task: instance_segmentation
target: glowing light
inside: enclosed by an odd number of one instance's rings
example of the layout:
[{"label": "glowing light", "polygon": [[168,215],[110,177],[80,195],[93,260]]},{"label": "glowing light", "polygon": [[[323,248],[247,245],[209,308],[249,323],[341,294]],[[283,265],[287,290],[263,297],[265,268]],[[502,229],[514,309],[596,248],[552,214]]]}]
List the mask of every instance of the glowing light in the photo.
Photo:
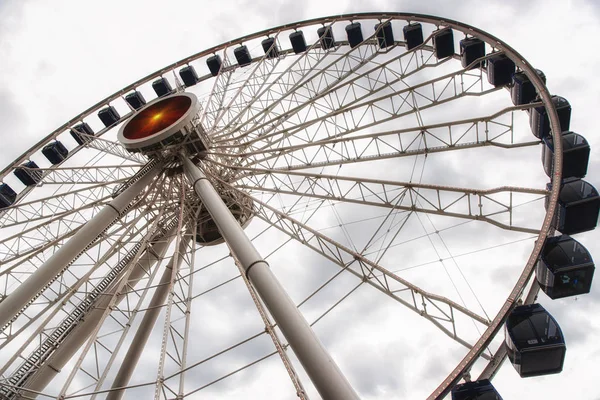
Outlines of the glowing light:
[{"label": "glowing light", "polygon": [[147,138],[166,129],[182,117],[189,109],[192,103],[190,98],[186,96],[173,96],[164,99],[153,104],[142,110],[128,122],[123,131],[123,136],[128,139],[138,139]]}]

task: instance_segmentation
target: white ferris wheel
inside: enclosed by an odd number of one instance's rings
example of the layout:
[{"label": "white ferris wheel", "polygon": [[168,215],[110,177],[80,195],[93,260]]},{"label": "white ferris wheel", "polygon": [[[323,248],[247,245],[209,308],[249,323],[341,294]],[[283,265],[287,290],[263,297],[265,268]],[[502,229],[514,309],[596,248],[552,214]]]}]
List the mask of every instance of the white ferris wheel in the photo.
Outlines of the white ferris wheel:
[{"label": "white ferris wheel", "polygon": [[[595,265],[585,247],[569,235],[595,229],[600,207],[599,193],[585,180],[590,149],[584,137],[569,130],[571,108],[567,100],[547,92],[544,75],[500,39],[467,24],[431,16],[397,13],[365,13],[313,19],[268,29],[207,49],[156,71],[95,104],[48,135],[2,170],[0,197],[0,399],[241,398],[391,398],[382,388],[398,366],[411,370],[425,398],[500,399],[490,381],[507,357],[522,378],[561,372],[567,347],[559,325],[535,300],[541,288],[552,299],[585,294],[590,290]],[[409,363],[408,348],[445,352],[436,366]],[[505,265],[503,276],[489,276],[487,266]],[[362,376],[344,374],[358,364]]]}]

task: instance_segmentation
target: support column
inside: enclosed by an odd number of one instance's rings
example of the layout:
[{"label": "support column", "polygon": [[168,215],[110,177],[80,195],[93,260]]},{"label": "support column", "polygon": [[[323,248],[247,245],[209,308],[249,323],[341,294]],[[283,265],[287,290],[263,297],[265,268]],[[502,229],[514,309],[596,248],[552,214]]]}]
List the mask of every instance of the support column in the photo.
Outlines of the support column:
[{"label": "support column", "polygon": [[185,173],[206,208],[213,219],[223,237],[242,266],[248,278],[267,307],[303,366],[322,398],[328,400],[346,400],[359,399],[357,395],[293,302],[269,268],[228,208],[201,170],[186,157],[182,155],[182,159]]},{"label": "support column", "polygon": [[44,289],[62,270],[78,257],[81,252],[100,234],[116,220],[129,204],[158,174],[159,168],[155,167],[114,199],[90,220],[57,251],[40,266],[35,272],[0,303],[0,331],[4,330],[6,325],[27,306],[31,299]]},{"label": "support column", "polygon": [[[105,310],[116,290],[116,285],[112,286],[106,293],[98,299],[94,306],[78,324],[55,351],[34,373],[22,387],[33,391],[42,392],[86,341],[94,330],[102,317]],[[174,230],[170,230],[162,239],[153,244],[137,262],[128,278],[128,284],[134,288],[140,280],[158,261],[162,260],[173,238]],[[118,295],[117,304],[124,299],[124,295]],[[23,395],[34,397],[31,392],[23,391]]]},{"label": "support column", "polygon": [[[165,269],[146,311],[120,367],[112,386],[112,390],[127,386],[152,330],[161,311],[161,307],[164,303],[169,293],[171,276],[174,264],[178,268],[182,261],[192,236],[186,235],[182,237],[178,252],[174,254]],[[120,400],[125,392],[125,388],[108,393],[106,400]]]}]

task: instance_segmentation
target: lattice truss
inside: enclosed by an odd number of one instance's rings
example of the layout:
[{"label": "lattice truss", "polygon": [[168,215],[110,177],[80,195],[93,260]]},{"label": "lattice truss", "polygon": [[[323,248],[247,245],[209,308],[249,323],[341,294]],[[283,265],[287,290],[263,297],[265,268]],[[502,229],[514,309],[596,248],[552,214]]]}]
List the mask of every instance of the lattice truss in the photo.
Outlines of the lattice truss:
[{"label": "lattice truss", "polygon": [[[208,135],[210,149],[201,167],[215,187],[240,201],[239,206],[254,215],[247,232],[260,246],[266,259],[280,260],[282,252],[295,245],[311,250],[332,273],[306,272],[323,279],[304,292],[296,291],[292,296],[313,326],[366,287],[408,308],[455,341],[460,349],[471,348],[476,338],[472,329],[485,329],[491,321],[487,314],[458,298],[447,283],[429,288],[427,281],[414,282],[401,274],[400,247],[419,238],[429,238],[439,260],[454,258],[439,233],[463,225],[492,227],[521,241],[538,234],[546,191],[537,174],[529,181],[484,180],[476,168],[442,179],[438,169],[428,173],[437,156],[450,168],[455,159],[513,151],[529,151],[540,142],[519,126],[526,117],[525,107],[511,107],[506,92],[489,85],[482,69],[463,68],[456,57],[440,60],[433,56],[431,35],[419,49],[405,52],[402,41],[381,50],[374,33],[353,49],[342,40],[332,49],[323,49],[318,40],[308,43],[309,51],[296,55],[286,46],[288,31],[271,33],[280,49],[278,58],[257,57],[245,69],[237,66],[230,46],[217,51],[224,63],[216,78],[205,76],[189,90],[203,95],[201,110],[194,122]],[[286,388],[302,399],[310,397],[304,374],[276,324],[247,279],[236,269],[226,244],[211,247],[195,241],[202,207],[175,159],[151,161],[167,167],[111,226],[39,293],[32,293],[31,302],[0,331],[0,398],[15,398],[15,393],[58,365],[66,365],[49,394],[65,399],[74,397],[103,398],[111,388],[127,350],[135,347],[132,336],[144,317],[155,312],[159,317],[149,333],[150,343],[140,362],[138,376],[125,395],[153,396],[157,399],[194,398],[255,365],[274,365],[292,381]],[[82,134],[86,141],[72,150],[63,164],[41,168],[42,182],[24,190],[15,204],[0,211],[0,300],[6,297],[121,191],[149,160],[140,153],[129,153],[116,140],[117,125],[94,136]],[[197,347],[199,332],[211,323],[198,309],[208,313],[204,299],[225,288],[245,303],[254,321],[238,335],[226,335],[209,351]],[[330,290],[336,294],[317,308],[311,302]],[[431,237],[441,241],[450,256],[442,256]],[[252,343],[261,350],[249,356],[244,349]],[[226,367],[208,368],[214,360],[222,360]],[[123,92],[114,102],[124,105]],[[489,361],[491,350],[480,357]],[[176,78],[176,91],[184,89]],[[339,283],[344,290],[330,289]]]}]

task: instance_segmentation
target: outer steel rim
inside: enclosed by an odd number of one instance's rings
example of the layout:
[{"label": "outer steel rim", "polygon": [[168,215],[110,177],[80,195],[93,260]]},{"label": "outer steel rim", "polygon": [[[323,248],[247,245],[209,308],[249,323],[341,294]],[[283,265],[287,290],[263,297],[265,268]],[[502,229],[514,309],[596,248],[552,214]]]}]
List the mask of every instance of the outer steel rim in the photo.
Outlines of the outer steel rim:
[{"label": "outer steel rim", "polygon": [[[532,82],[548,111],[555,147],[555,153],[552,182],[560,182],[562,171],[562,143],[558,138],[560,130],[560,123],[549,92],[531,64],[510,46],[487,32],[460,22],[428,15],[407,13],[358,13],[312,19],[283,25],[241,37],[204,50],[167,66],[125,87],[102,100],[73,118],[48,135],[33,146],[0,172],[0,178],[4,177],[20,164],[60,134],[99,109],[129,92],[137,87],[190,62],[211,54],[219,50],[283,30],[299,29],[305,26],[319,24],[329,24],[341,21],[352,21],[369,19],[410,21],[430,23],[442,27],[449,27],[481,39],[494,48],[503,52],[524,72]],[[517,282],[501,308],[479,340],[452,372],[431,395],[429,399],[442,398],[460,380],[465,372],[469,370],[477,358],[491,342],[522,295],[524,290],[532,275],[543,244],[551,229],[551,222],[556,210],[560,185],[552,185],[545,217],[534,248]],[[99,137],[111,128],[107,128],[98,133]],[[200,78],[202,80],[212,78],[207,75]],[[123,116],[124,120],[132,114]]]}]

